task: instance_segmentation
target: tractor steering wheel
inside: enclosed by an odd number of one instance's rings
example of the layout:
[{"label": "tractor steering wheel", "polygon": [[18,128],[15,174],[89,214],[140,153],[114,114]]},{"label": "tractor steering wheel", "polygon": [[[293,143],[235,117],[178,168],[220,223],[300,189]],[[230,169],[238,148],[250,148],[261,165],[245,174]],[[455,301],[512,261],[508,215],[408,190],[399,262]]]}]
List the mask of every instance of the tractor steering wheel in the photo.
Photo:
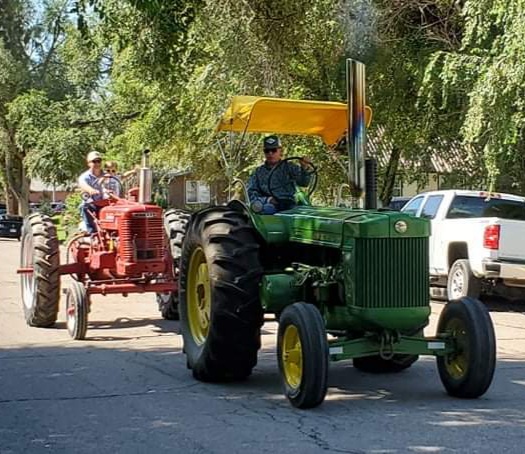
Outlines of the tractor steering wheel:
[{"label": "tractor steering wheel", "polygon": [[[111,184],[111,180],[115,181],[118,187],[119,196],[121,197],[121,194],[123,194],[123,186],[119,178],[115,176],[109,175],[104,175],[98,179],[102,188],[105,192],[112,192],[113,187],[112,189]],[[115,193],[113,196],[116,197]]]},{"label": "tractor steering wheel", "polygon": [[[268,178],[268,191],[272,197],[276,200],[279,198],[275,196],[273,190],[283,186],[282,184],[272,188],[272,179],[278,167],[279,167],[288,161],[297,160],[301,161],[303,157],[296,156],[280,159],[279,163],[274,166],[270,172]],[[310,181],[307,187],[306,197],[309,199],[312,194],[315,190],[317,185],[318,177],[318,171],[315,165],[311,162],[307,165],[312,169],[308,173],[311,177]]]}]

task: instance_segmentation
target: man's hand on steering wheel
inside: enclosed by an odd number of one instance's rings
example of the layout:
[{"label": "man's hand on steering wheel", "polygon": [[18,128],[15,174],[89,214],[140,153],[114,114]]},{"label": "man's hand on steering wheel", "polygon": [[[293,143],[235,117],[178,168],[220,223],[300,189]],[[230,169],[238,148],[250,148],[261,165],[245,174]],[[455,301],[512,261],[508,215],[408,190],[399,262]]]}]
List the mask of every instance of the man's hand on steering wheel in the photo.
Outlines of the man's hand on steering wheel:
[{"label": "man's hand on steering wheel", "polygon": [[302,168],[306,170],[306,169],[310,168],[311,170],[312,166],[312,162],[308,157],[304,156],[300,158],[299,162]]},{"label": "man's hand on steering wheel", "polygon": [[274,203],[271,200],[277,201],[277,198],[274,193],[274,189],[277,189],[272,184],[272,180],[276,170],[282,165],[287,162],[295,160],[299,161],[300,165],[303,170],[310,169],[307,173],[313,178],[308,186],[306,197],[310,197],[315,190],[317,183],[317,178],[318,172],[316,167],[309,158],[305,157],[291,156],[293,157],[288,157],[281,160],[273,167],[268,176],[268,191],[271,197],[267,202]]}]

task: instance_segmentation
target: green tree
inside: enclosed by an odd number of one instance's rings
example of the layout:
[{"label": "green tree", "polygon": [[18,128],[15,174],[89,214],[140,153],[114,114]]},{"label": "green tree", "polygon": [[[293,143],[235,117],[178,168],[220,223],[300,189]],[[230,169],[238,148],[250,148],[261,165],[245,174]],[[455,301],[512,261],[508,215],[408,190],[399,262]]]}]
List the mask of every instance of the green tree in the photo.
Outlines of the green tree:
[{"label": "green tree", "polygon": [[462,32],[457,46],[434,52],[427,65],[421,92],[423,101],[422,105],[426,111],[456,120],[454,126],[463,142],[482,151],[484,163],[493,189],[525,193],[524,131],[525,111],[525,71],[523,42],[525,37],[525,2],[521,0],[465,0],[461,12]]},{"label": "green tree", "polygon": [[[57,50],[60,46],[64,36],[64,28],[68,19],[68,1],[58,0],[44,3],[41,15],[31,2],[22,0],[5,0],[0,5],[0,87],[0,128],[1,132],[0,153],[3,158],[2,170],[8,193],[15,196],[22,214],[28,214],[30,175],[25,165],[31,151],[17,139],[17,128],[9,114],[9,105],[30,89],[42,89],[51,98],[61,98],[72,89],[64,76]],[[39,112],[33,111],[33,117],[37,119]]]}]

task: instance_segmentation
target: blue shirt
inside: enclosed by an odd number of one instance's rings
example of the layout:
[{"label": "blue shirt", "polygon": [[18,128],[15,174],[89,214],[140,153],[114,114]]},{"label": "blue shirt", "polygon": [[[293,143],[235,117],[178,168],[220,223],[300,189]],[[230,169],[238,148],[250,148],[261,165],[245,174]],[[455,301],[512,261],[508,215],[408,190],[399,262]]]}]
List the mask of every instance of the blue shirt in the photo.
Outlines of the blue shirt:
[{"label": "blue shirt", "polygon": [[121,187],[120,178],[116,174],[104,173],[103,176],[102,181],[101,179],[103,185],[108,191],[112,192],[115,196],[120,197],[121,197]]},{"label": "blue shirt", "polygon": [[251,202],[259,200],[265,204],[272,195],[277,199],[285,201],[295,201],[296,185],[303,187],[309,184],[311,176],[307,170],[299,166],[288,161],[285,161],[276,168],[271,179],[271,194],[268,185],[270,173],[275,166],[269,166],[266,163],[258,167],[250,177],[248,184],[248,195]]},{"label": "blue shirt", "polygon": [[100,181],[100,177],[98,177],[92,173],[91,169],[84,172],[79,176],[78,180],[78,184],[86,184],[94,189],[99,191],[99,194],[93,195],[91,197],[94,201],[103,199],[102,188]]}]

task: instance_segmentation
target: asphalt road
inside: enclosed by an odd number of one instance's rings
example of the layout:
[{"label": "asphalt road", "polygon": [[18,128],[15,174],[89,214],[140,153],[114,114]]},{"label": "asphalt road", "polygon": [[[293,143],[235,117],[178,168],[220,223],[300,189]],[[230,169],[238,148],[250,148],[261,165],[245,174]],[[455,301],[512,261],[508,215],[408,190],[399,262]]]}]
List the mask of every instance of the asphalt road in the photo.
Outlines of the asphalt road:
[{"label": "asphalt road", "polygon": [[[423,358],[410,369],[397,375],[371,376],[355,370],[349,362],[331,364],[328,395],[324,404],[313,410],[303,411],[292,408],[281,393],[275,354],[276,323],[269,321],[264,325],[264,343],[254,375],[244,383],[222,385],[206,384],[195,381],[186,367],[178,323],[160,320],[153,296],[94,297],[87,340],[71,341],[65,328],[63,306],[56,327],[51,329],[28,328],[24,322],[17,274],[19,242],[0,239],[0,453],[38,453],[42,452],[87,453],[252,453],[468,453],[524,453],[525,447],[525,307],[489,302],[498,337],[498,364],[493,385],[486,395],[476,400],[460,400],[446,396],[438,376],[434,358]],[[436,321],[441,305],[433,306],[432,325]]]}]

